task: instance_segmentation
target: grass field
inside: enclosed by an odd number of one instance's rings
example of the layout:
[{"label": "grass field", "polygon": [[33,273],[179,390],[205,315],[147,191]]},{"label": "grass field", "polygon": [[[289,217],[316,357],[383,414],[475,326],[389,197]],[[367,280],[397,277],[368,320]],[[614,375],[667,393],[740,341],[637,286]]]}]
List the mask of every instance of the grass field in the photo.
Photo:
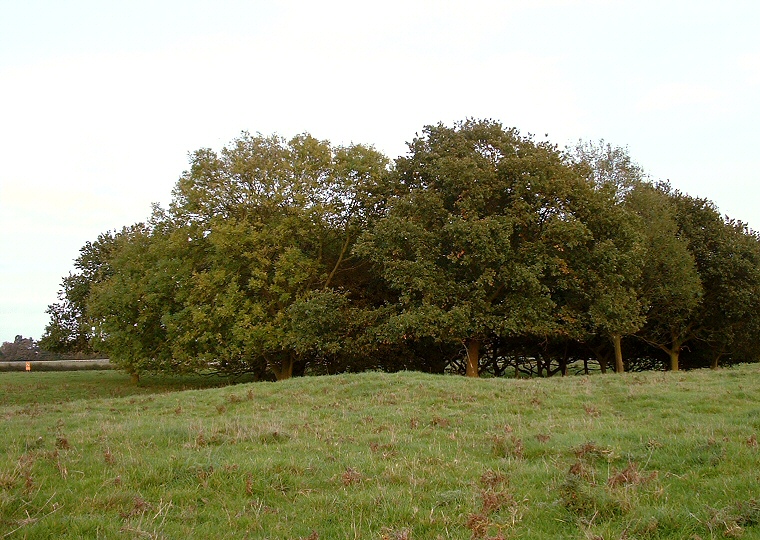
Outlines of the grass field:
[{"label": "grass field", "polygon": [[141,396],[194,389],[210,388],[224,386],[246,381],[246,377],[235,378],[212,376],[143,376],[138,385],[131,384],[130,375],[110,370],[92,370],[94,371],[40,372],[10,372],[0,374],[0,406],[13,405],[29,406],[59,404],[71,401],[85,399],[130,397]]},{"label": "grass field", "polygon": [[179,391],[182,387],[203,385],[205,380],[146,379],[134,387],[118,372],[8,373],[0,375],[0,538],[167,538],[376,539],[380,540],[500,538],[657,539],[760,538],[760,365],[714,371],[654,373],[526,380],[478,379],[412,373],[343,375]]}]

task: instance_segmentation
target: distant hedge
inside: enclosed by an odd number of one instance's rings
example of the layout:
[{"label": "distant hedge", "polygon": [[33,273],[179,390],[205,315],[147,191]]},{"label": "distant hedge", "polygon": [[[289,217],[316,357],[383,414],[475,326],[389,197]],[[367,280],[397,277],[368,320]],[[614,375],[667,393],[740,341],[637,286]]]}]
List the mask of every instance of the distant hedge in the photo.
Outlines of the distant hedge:
[{"label": "distant hedge", "polygon": [[[106,370],[113,369],[113,367],[108,359],[98,359],[94,360],[75,360],[53,361],[31,361],[31,371],[68,371],[91,370]],[[15,371],[25,371],[27,362],[21,361],[14,361],[12,362],[0,362],[0,372]]]}]

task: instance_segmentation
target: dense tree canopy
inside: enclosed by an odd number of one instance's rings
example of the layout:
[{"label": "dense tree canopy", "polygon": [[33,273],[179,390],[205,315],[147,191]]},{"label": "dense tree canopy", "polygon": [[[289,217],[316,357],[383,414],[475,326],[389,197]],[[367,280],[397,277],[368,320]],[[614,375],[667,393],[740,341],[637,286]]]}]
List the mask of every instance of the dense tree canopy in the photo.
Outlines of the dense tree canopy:
[{"label": "dense tree canopy", "polygon": [[398,176],[408,191],[391,201],[389,213],[365,234],[358,250],[382,269],[382,277],[400,294],[396,312],[384,323],[393,339],[426,337],[461,342],[467,351],[467,375],[478,376],[481,346],[520,336],[544,340],[584,340],[600,328],[609,333],[621,333],[638,311],[636,302],[626,302],[625,271],[635,275],[633,229],[606,190],[594,190],[594,184],[563,161],[563,156],[550,144],[538,144],[493,122],[468,121],[451,129],[441,125],[427,128],[410,146],[410,155],[397,161]]},{"label": "dense tree canopy", "polygon": [[367,369],[416,369],[493,375],[567,373],[572,365],[641,369],[674,369],[757,360],[760,352],[753,338],[760,329],[760,239],[742,223],[721,217],[712,204],[649,181],[624,149],[586,142],[567,152],[491,121],[469,120],[455,124],[427,126],[409,145],[409,152],[392,162],[368,145],[337,147],[304,133],[289,140],[245,133],[219,152],[204,148],[191,155],[190,169],[180,177],[168,209],[156,207],[147,222],[105,234],[82,248],[73,273],[64,279],[58,302],[50,306],[51,321],[41,342],[48,350],[100,350],[133,375],[153,371],[252,372],[263,378]]}]

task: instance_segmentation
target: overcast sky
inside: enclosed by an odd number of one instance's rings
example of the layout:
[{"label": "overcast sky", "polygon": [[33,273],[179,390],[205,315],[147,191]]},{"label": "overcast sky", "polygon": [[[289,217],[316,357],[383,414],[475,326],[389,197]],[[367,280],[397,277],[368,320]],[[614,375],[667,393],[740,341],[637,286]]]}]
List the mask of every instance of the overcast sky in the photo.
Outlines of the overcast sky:
[{"label": "overcast sky", "polygon": [[666,0],[384,1],[77,1],[0,0],[0,341],[11,341],[16,334],[40,338],[48,319],[45,313],[83,244],[100,233],[147,219],[152,201],[167,204],[176,181],[188,163],[188,152],[204,147],[220,148],[244,131],[290,136],[306,131],[336,144],[369,143],[393,158],[406,152],[406,145],[424,125],[473,117],[494,119],[563,146],[582,140],[604,140],[622,147],[655,179],[669,179],[675,188],[714,201],[722,212],[760,229],[760,3],[756,0],[670,1]]}]

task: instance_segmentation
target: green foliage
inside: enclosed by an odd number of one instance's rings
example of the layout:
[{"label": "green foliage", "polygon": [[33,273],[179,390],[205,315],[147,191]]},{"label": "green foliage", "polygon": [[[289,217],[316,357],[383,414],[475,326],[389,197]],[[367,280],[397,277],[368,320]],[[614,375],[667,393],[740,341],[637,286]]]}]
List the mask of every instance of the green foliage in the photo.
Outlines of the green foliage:
[{"label": "green foliage", "polygon": [[614,191],[617,201],[623,200],[628,193],[644,181],[646,175],[640,165],[633,162],[626,149],[613,146],[601,139],[598,143],[580,141],[569,152],[571,161],[601,189]]},{"label": "green foliage", "polygon": [[370,146],[337,147],[304,133],[289,139],[245,133],[220,150],[202,149],[192,153],[190,167],[177,182],[169,208],[155,207],[149,221],[104,234],[82,248],[73,273],[64,279],[58,302],[48,308],[52,319],[40,343],[48,351],[102,352],[131,374],[214,371],[229,374],[249,373],[260,379],[349,371],[414,369],[433,372],[548,375],[607,368],[614,356],[615,371],[706,366],[760,359],[754,337],[760,330],[760,238],[741,223],[720,216],[710,202],[674,191],[666,184],[652,184],[624,150],[605,143],[582,143],[565,152],[489,120],[468,120],[453,125],[427,125],[393,164]]},{"label": "green foliage", "polygon": [[453,127],[430,126],[410,144],[410,156],[397,160],[397,171],[408,192],[391,200],[388,215],[364,234],[356,251],[372,259],[382,270],[383,277],[399,295],[398,310],[384,323],[388,339],[431,337],[437,339],[488,345],[517,336],[532,336],[538,339],[586,339],[592,332],[632,333],[641,325],[641,308],[633,289],[638,277],[638,234],[625,210],[616,204],[612,193],[595,189],[595,184],[566,164],[561,153],[550,145],[533,141],[490,121],[465,121]]},{"label": "green foliage", "polygon": [[49,305],[47,312],[52,317],[40,341],[40,346],[45,350],[56,353],[92,353],[93,323],[87,308],[92,286],[107,278],[111,272],[108,260],[114,247],[116,235],[110,232],[100,234],[95,242],[88,242],[82,247],[74,265],[76,271],[63,279],[59,293],[59,302]]},{"label": "green foliage", "polygon": [[182,366],[173,360],[164,317],[176,309],[175,292],[178,286],[176,267],[177,260],[171,256],[171,251],[160,231],[153,230],[145,225],[139,224],[123,230],[116,238],[113,252],[109,260],[110,276],[94,285],[88,299],[88,311],[95,329],[94,343],[97,349],[106,352],[115,364],[130,373],[137,374],[143,371],[182,371]]},{"label": "green foliage", "polygon": [[[713,357],[701,365],[717,365],[722,356],[729,355],[739,347],[743,348],[743,357],[748,360],[758,358],[758,349],[746,340],[743,346],[736,340],[745,340],[756,333],[756,314],[760,305],[760,245],[757,236],[740,223],[722,219],[717,210],[709,201],[678,193],[675,197],[679,227],[693,256],[703,289],[696,320],[691,332],[694,339],[700,340],[705,345],[700,349]],[[752,344],[757,340],[750,338]]]},{"label": "green foliage", "polygon": [[677,359],[681,348],[690,338],[695,322],[695,314],[703,293],[703,287],[693,253],[689,249],[689,244],[678,226],[675,201],[666,185],[654,186],[642,184],[630,193],[626,201],[629,207],[641,217],[644,231],[646,252],[640,287],[640,295],[648,309],[646,324],[640,335],[647,341],[670,355],[672,368],[678,369]]},{"label": "green foliage", "polygon": [[86,303],[89,318],[95,329],[94,343],[127,372],[190,372],[211,368],[224,373],[252,372],[262,377],[286,378],[310,364],[325,364],[350,344],[352,303],[362,302],[356,277],[346,270],[358,264],[350,252],[357,235],[378,215],[385,200],[387,159],[373,149],[361,146],[335,148],[310,136],[300,135],[290,140],[244,134],[219,153],[203,149],[193,154],[191,167],[178,182],[170,209],[155,209],[149,224],[129,227],[114,237],[107,275],[91,284]]}]

